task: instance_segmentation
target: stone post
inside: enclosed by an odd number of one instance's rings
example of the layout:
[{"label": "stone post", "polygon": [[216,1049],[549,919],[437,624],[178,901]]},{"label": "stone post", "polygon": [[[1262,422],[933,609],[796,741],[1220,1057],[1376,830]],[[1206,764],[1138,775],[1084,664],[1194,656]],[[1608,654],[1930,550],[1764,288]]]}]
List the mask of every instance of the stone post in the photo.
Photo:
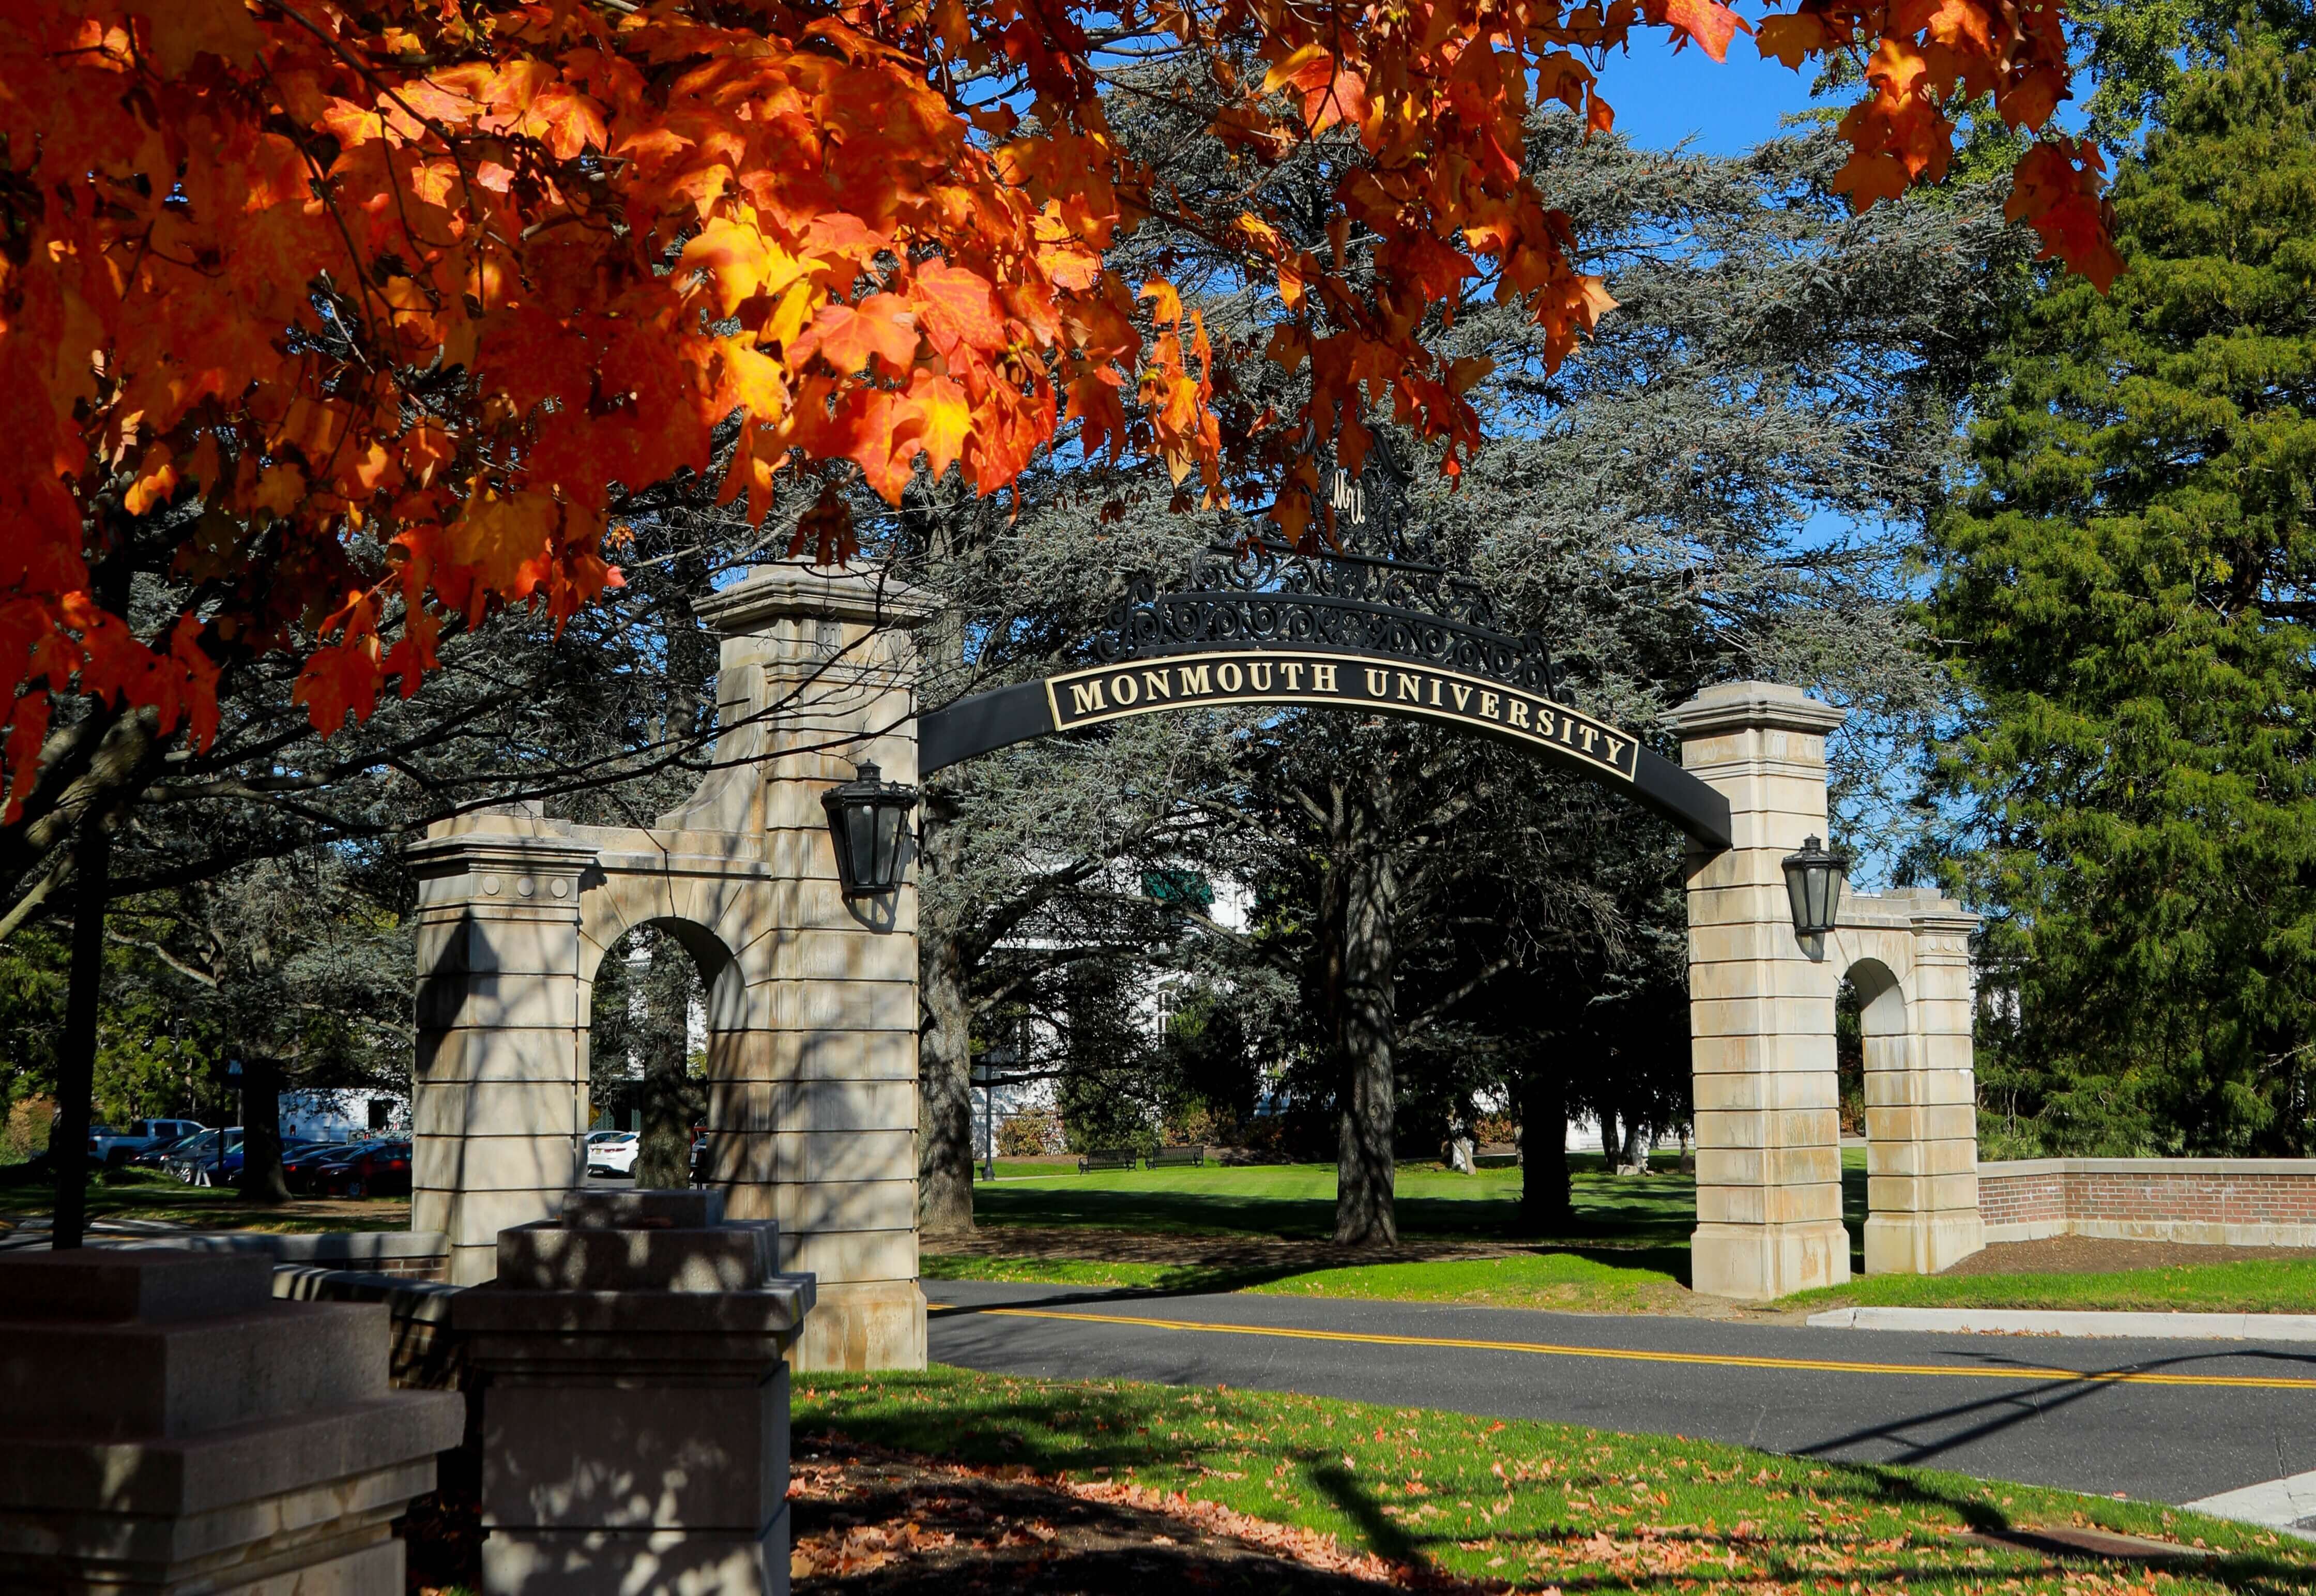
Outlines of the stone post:
[{"label": "stone post", "polygon": [[734,1217],[779,1221],[784,1269],[814,1273],[819,1302],[795,1354],[802,1369],[922,1368],[925,1361],[924,1300],[917,1282],[918,908],[913,873],[894,899],[850,903],[841,894],[822,795],[872,761],[888,781],[918,780],[915,691],[919,659],[911,633],[938,612],[937,601],[868,566],[843,571],[779,563],[754,567],[746,580],[697,602],[697,613],[722,634],[717,758],[730,772],[661,824],[675,830],[741,830],[759,834],[775,906],[772,932],[739,953],[745,984],[743,1015],[716,1017],[710,1059],[708,1175]]},{"label": "stone post", "polygon": [[1804,946],[1795,932],[1780,861],[1810,834],[1827,835],[1825,737],[1846,716],[1794,688],[1749,681],[1710,687],[1669,715],[1682,737],[1682,766],[1730,799],[1733,846],[1716,853],[1691,852],[1688,889],[1698,1224],[1692,1241],[1692,1287],[1703,1293],[1757,1301],[1849,1279],[1849,1241],[1842,1221],[1834,1003],[1839,980],[1822,947]]},{"label": "stone post", "polygon": [[721,1193],[701,1190],[571,1191],[560,1219],[507,1229],[499,1239],[495,1284],[459,1294],[451,1314],[482,1381],[484,1592],[494,1596],[770,1596],[788,1590],[788,1354],[814,1302],[812,1278],[775,1273],[779,1227],[770,1223],[723,1223]]},{"label": "stone post", "polygon": [[1893,1071],[1867,1070],[1864,1085],[1868,1136],[1869,1214],[1864,1232],[1866,1272],[1936,1273],[1984,1247],[1978,1190],[1973,1050],[1974,999],[1968,941],[1980,918],[1933,893],[1922,893],[1909,917],[1915,953],[1907,1067]]},{"label": "stone post", "polygon": [[448,1235],[450,1281],[473,1285],[493,1278],[499,1230],[550,1217],[562,1192],[584,1180],[579,1150],[588,1121],[586,1054],[588,1016],[579,1005],[579,895],[596,849],[570,837],[568,824],[524,810],[484,812],[438,824],[406,853],[419,887],[417,1043],[414,1072],[412,1228]]},{"label": "stone post", "polygon": [[403,1596],[405,1558],[389,1522],[435,1485],[436,1454],[460,1440],[466,1404],[457,1393],[390,1390],[388,1310],[381,1304],[279,1303],[271,1297],[272,1260],[183,1252],[104,1249],[0,1257],[0,1588],[61,1592],[327,1592],[329,1596]]}]

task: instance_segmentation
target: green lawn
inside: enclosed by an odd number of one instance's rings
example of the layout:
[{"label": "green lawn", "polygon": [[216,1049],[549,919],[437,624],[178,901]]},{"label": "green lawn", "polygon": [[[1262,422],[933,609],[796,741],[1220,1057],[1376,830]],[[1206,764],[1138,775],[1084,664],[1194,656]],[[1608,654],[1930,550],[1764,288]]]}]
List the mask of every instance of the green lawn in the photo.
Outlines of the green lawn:
[{"label": "green lawn", "polygon": [[[155,1172],[123,1169],[104,1171],[88,1188],[87,1212],[91,1219],[152,1220],[202,1228],[264,1230],[280,1232],[400,1230],[409,1226],[407,1198],[365,1199],[356,1205],[344,1199],[332,1199],[329,1213],[302,1212],[303,1203],[275,1207],[246,1201],[236,1190],[196,1188]],[[0,1226],[52,1214],[55,1192],[45,1175],[27,1176],[28,1165],[0,1169]]]},{"label": "green lawn", "polygon": [[2316,1314],[2316,1261],[2256,1260],[2136,1270],[2100,1274],[2074,1273],[1864,1277],[1842,1287],[1799,1294],[1783,1300],[1777,1306],[1818,1308],[1847,1306]]},{"label": "green lawn", "polygon": [[922,1279],[995,1280],[1183,1293],[1244,1290],[1265,1294],[1433,1302],[1595,1313],[1660,1312],[1677,1308],[1683,1294],[1679,1276],[1686,1271],[1687,1254],[1680,1249],[1621,1249],[1608,1252],[1521,1253],[1495,1259],[1394,1263],[1318,1269],[1278,1270],[1025,1258],[925,1255],[921,1262]]},{"label": "green lawn", "polygon": [[[987,1225],[1107,1227],[1164,1233],[1317,1238],[1332,1233],[1335,1198],[1335,1165],[1308,1164],[1139,1170],[985,1183],[975,1190],[975,1220]],[[1621,1179],[1602,1173],[1599,1159],[1580,1160],[1572,1182],[1576,1221],[1563,1239],[1649,1245],[1684,1245],[1696,1221],[1692,1179],[1674,1173]],[[1394,1186],[1401,1234],[1411,1237],[1492,1238],[1515,1236],[1522,1172],[1513,1167],[1458,1175],[1434,1164],[1403,1164]]]},{"label": "green lawn", "polygon": [[[1303,1527],[1420,1571],[1567,1590],[2031,1592],[2122,1591],[2157,1584],[2169,1596],[2306,1590],[2316,1578],[2316,1547],[2166,1508],[1902,1468],[1826,1464],[1705,1442],[1247,1391],[1020,1379],[937,1367],[924,1372],[862,1377],[799,1372],[794,1388],[796,1449],[807,1456],[817,1432],[960,1461],[1179,1492],[1262,1519]],[[1957,1541],[1957,1531],[2082,1525],[2212,1547],[2224,1555],[2160,1574]]]}]

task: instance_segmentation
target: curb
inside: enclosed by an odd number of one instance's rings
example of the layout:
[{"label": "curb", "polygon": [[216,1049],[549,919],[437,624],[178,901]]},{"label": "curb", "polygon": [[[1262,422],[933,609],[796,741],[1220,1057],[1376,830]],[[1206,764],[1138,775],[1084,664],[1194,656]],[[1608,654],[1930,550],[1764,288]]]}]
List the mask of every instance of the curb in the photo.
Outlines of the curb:
[{"label": "curb", "polygon": [[1867,1307],[1837,1309],[1810,1315],[1805,1323],[1813,1327],[1974,1333],[2278,1342],[2316,1342],[2316,1315],[2231,1313],[2124,1312]]}]

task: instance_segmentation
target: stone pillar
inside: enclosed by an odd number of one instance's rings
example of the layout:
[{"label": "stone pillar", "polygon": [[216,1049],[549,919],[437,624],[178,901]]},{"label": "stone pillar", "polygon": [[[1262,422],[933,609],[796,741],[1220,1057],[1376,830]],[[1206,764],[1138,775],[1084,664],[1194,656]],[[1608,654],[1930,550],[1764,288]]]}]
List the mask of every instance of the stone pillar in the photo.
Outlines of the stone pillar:
[{"label": "stone pillar", "polygon": [[586,1053],[588,1015],[579,1003],[579,894],[596,849],[570,836],[568,825],[526,810],[484,812],[438,824],[405,856],[419,887],[417,1043],[414,1083],[413,1229],[447,1235],[451,1283],[477,1284],[493,1277],[499,1230],[550,1217],[562,1192],[584,1180],[578,1152],[588,1120]]},{"label": "stone pillar", "polygon": [[1875,1071],[1870,1059],[1864,1087],[1868,1132],[1869,1215],[1864,1228],[1866,1272],[1937,1273],[1985,1245],[1977,1178],[1973,1048],[1974,1002],[1968,941],[1980,919],[1951,902],[1925,892],[1909,916],[1914,949],[1913,994],[1903,1068]]},{"label": "stone pillar", "polygon": [[1669,715],[1682,737],[1683,767],[1729,798],[1733,846],[1717,853],[1691,852],[1688,889],[1698,1224],[1692,1241],[1692,1287],[1702,1293],[1759,1301],[1849,1279],[1849,1241],[1842,1222],[1834,1003],[1839,979],[1822,946],[1806,946],[1795,934],[1780,861],[1810,834],[1827,835],[1825,737],[1846,716],[1794,688],[1750,681],[1711,687]]},{"label": "stone pillar", "polygon": [[819,1302],[795,1352],[799,1369],[922,1368],[925,1361],[924,1300],[917,1282],[918,924],[914,874],[893,899],[849,903],[842,896],[821,795],[872,761],[888,781],[917,781],[915,629],[938,611],[934,600],[867,566],[845,571],[783,563],[754,567],[747,580],[699,601],[697,612],[721,633],[719,761],[744,757],[662,826],[757,831],[774,902],[771,932],[737,952],[745,986],[736,1012],[712,1015],[708,1167],[733,1217],[779,1221],[784,1269],[813,1272]]},{"label": "stone pillar", "polygon": [[814,1301],[811,1277],[775,1273],[779,1227],[770,1223],[724,1224],[722,1194],[706,1190],[572,1191],[560,1219],[509,1229],[499,1237],[495,1283],[459,1295],[451,1312],[482,1386],[484,1588],[488,1596],[768,1596],[788,1590],[788,1353]]},{"label": "stone pillar", "polygon": [[466,1402],[454,1392],[394,1392],[388,1386],[389,1326],[384,1305],[275,1302],[270,1258],[104,1249],[0,1257],[0,1586],[15,1591],[327,1592],[332,1596],[403,1596],[405,1558],[389,1522],[435,1485],[436,1454],[460,1440]]}]

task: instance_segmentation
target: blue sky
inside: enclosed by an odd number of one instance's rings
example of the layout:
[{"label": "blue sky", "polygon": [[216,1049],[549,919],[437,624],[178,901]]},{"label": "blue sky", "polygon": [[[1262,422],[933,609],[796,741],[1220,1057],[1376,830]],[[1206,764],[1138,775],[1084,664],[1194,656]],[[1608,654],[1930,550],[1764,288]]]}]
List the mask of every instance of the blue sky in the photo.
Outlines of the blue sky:
[{"label": "blue sky", "polygon": [[1643,147],[1665,148],[1691,137],[1701,153],[1739,154],[1779,131],[1782,116],[1808,108],[1808,85],[1815,72],[1796,73],[1776,61],[1761,59],[1750,37],[1733,39],[1726,61],[1715,64],[1694,45],[1675,54],[1660,33],[1635,29],[1631,51],[1612,53],[1600,75],[1600,94],[1616,112],[1616,129]]}]

